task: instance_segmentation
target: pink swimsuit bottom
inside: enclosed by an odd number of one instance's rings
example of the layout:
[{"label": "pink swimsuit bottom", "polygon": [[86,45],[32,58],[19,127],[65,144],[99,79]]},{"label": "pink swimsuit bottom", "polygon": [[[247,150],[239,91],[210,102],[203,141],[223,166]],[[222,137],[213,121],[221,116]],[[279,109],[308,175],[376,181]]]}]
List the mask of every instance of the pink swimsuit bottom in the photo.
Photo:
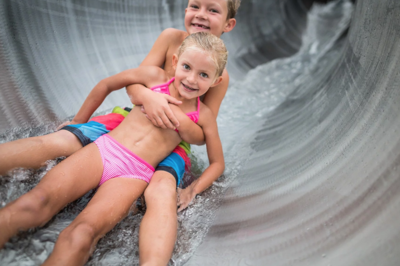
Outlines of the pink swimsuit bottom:
[{"label": "pink swimsuit bottom", "polygon": [[143,180],[148,183],[149,183],[152,176],[155,170],[152,166],[125,147],[110,136],[106,134],[104,134],[96,140],[94,142],[97,146],[100,152],[103,164],[103,173],[100,181],[99,186],[101,185],[109,179],[122,177],[123,178],[131,178]]}]

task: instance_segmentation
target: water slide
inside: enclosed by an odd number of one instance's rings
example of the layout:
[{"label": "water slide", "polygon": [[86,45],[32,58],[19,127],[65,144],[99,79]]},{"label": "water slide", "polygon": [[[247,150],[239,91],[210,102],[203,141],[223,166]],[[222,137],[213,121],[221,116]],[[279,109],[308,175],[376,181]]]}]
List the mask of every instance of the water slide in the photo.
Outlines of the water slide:
[{"label": "water slide", "polygon": [[[229,50],[230,87],[221,107],[218,121],[226,162],[226,171],[212,187],[196,198],[192,205],[178,216],[179,236],[169,265],[400,265],[400,2],[396,0],[331,1],[291,0],[244,0],[237,16],[238,23],[233,31],[222,36]],[[183,29],[184,9],[188,1],[178,0],[125,1],[95,0],[76,1],[36,0],[5,0],[0,2],[0,142],[52,132],[59,123],[73,116],[93,86],[101,79],[126,69],[136,67],[146,55],[162,30],[169,27]],[[44,227],[20,234],[12,239],[0,253],[0,265],[38,265],[50,254],[59,233],[84,207],[94,193],[90,192],[81,199],[69,205]],[[143,213],[131,214],[101,240],[87,265],[138,265],[138,229]],[[62,158],[47,163],[40,171],[16,170],[8,176],[0,177],[0,207],[32,188]],[[198,176],[207,164],[206,147],[194,147],[192,156],[193,170],[185,176],[186,183]],[[101,106],[97,113],[107,113],[116,105],[127,106],[131,103],[122,90],[112,94]]]}]

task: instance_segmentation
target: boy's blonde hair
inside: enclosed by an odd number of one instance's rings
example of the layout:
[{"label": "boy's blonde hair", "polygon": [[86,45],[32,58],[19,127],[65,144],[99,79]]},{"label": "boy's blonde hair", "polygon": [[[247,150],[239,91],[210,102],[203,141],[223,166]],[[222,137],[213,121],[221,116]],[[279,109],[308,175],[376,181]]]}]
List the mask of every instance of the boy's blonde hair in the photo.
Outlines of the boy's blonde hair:
[{"label": "boy's blonde hair", "polygon": [[223,41],[219,38],[210,33],[204,32],[196,32],[186,37],[180,46],[178,52],[178,58],[188,49],[192,48],[196,48],[210,53],[212,59],[215,64],[216,68],[216,72],[218,76],[221,76],[225,68],[227,62],[228,52],[225,46]]},{"label": "boy's blonde hair", "polygon": [[227,0],[228,13],[227,18],[228,19],[236,18],[235,17],[236,15],[238,10],[241,3],[241,0]]},{"label": "boy's blonde hair", "polygon": [[235,18],[236,15],[238,10],[241,3],[241,0],[226,0],[227,2],[228,12],[227,16],[227,20],[234,18]]}]

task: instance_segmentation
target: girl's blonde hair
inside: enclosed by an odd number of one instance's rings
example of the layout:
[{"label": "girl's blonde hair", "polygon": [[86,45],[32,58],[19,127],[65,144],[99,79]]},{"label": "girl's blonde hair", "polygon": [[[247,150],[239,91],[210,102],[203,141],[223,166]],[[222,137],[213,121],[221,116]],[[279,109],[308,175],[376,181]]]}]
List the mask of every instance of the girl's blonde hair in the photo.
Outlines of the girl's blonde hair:
[{"label": "girl's blonde hair", "polygon": [[212,59],[215,64],[216,68],[216,72],[218,76],[221,76],[225,68],[227,61],[228,56],[228,52],[225,46],[223,41],[219,38],[210,33],[204,32],[196,32],[186,37],[180,46],[178,52],[178,59],[183,52],[190,48],[196,48],[210,53]]}]

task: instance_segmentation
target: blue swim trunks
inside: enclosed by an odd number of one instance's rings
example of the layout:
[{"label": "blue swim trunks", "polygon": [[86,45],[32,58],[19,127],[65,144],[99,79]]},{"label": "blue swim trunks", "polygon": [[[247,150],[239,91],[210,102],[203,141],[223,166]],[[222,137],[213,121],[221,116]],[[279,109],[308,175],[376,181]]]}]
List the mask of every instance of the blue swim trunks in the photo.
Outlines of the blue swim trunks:
[{"label": "blue swim trunks", "polygon": [[156,168],[155,170],[158,171],[165,171],[171,174],[175,178],[177,187],[179,186],[182,180],[185,170],[185,160],[178,154],[174,152],[173,151],[170,155],[161,162],[159,164]]},{"label": "blue swim trunks", "polygon": [[66,130],[71,132],[72,133],[78,138],[81,143],[83,147],[93,142],[98,138],[103,135],[111,131],[104,126],[104,125],[98,122],[94,121],[90,121],[86,123],[70,125],[63,127],[62,130]]}]

